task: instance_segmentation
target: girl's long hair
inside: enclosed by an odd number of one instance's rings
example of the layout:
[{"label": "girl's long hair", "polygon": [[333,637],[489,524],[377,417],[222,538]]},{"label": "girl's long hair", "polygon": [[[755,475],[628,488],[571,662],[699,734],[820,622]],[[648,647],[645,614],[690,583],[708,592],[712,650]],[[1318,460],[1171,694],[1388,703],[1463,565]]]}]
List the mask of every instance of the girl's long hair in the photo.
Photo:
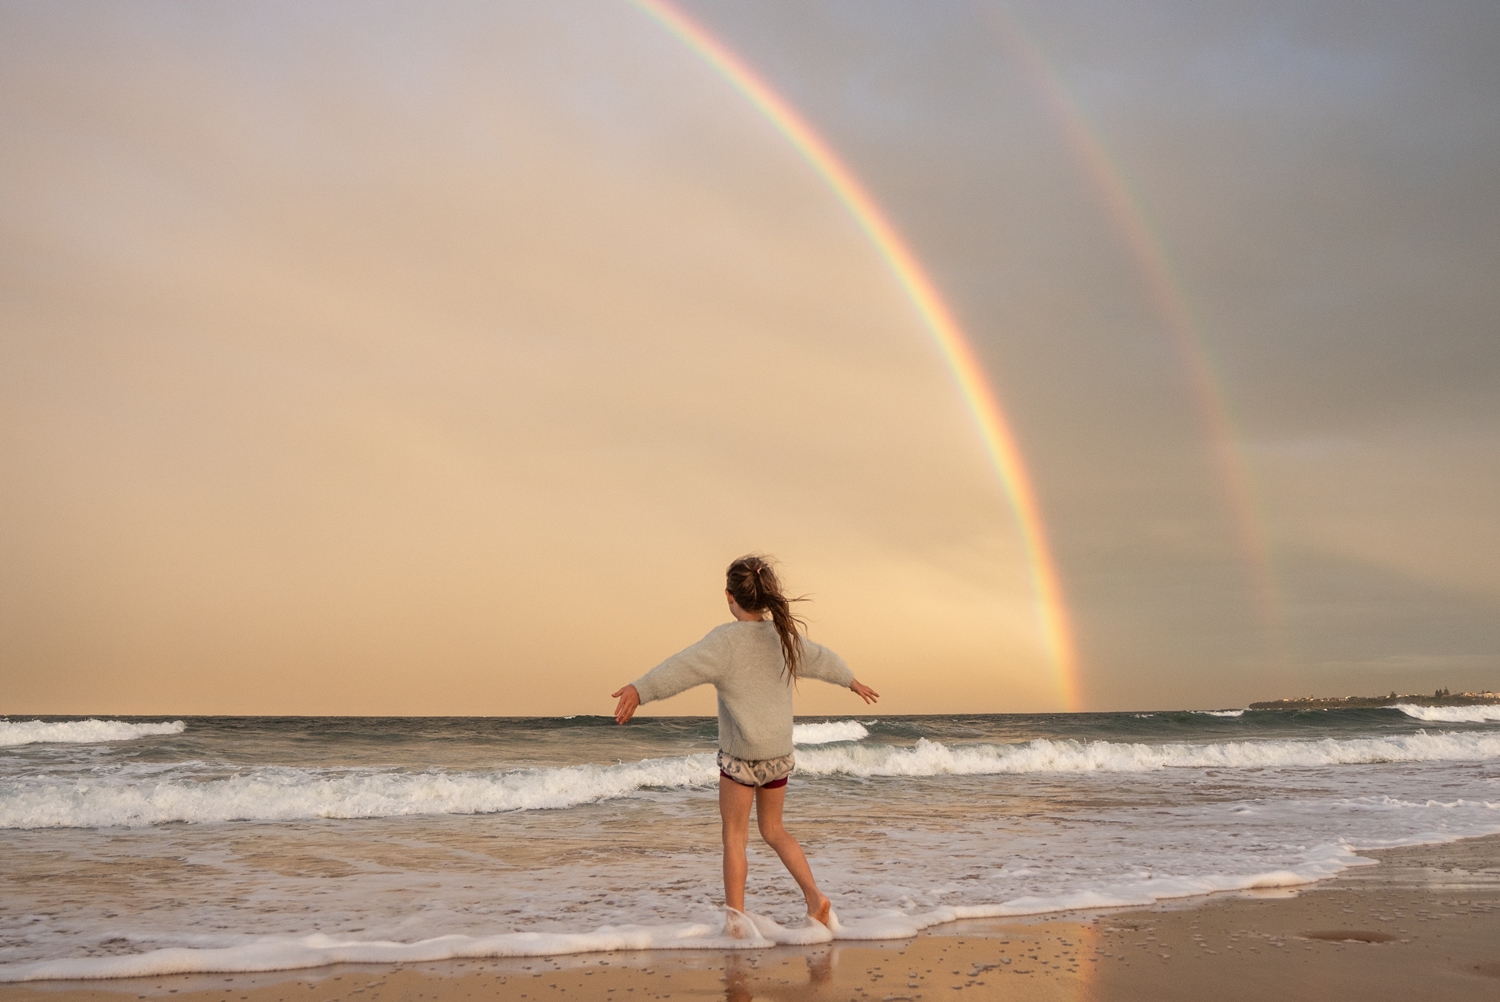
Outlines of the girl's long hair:
[{"label": "girl's long hair", "polygon": [[790,679],[795,680],[802,653],[802,644],[799,627],[805,628],[805,623],[790,612],[790,602],[804,600],[785,597],[770,560],[758,555],[748,555],[733,561],[726,573],[726,588],[740,608],[748,612],[769,612],[780,639],[787,673]]}]

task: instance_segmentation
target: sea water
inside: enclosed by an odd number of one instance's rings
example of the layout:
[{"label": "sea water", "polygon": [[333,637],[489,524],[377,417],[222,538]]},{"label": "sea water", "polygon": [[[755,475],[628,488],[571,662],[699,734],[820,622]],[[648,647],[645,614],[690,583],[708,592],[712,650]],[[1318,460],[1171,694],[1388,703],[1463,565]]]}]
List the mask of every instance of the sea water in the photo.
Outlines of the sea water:
[{"label": "sea water", "polygon": [[[803,923],[801,895],[769,850],[752,834],[748,911],[759,917],[757,938],[724,940],[713,719],[642,718],[620,728],[609,718],[221,718],[0,720],[0,981],[218,970],[270,970],[339,962],[559,953],[652,946],[685,948],[815,941],[829,933]],[[1500,832],[1500,707],[1401,707],[1393,709],[884,717],[798,721],[797,770],[787,789],[786,816],[850,937],[895,937],[955,918],[1133,905],[1218,891],[1306,884],[1365,861],[1353,851]]]}]

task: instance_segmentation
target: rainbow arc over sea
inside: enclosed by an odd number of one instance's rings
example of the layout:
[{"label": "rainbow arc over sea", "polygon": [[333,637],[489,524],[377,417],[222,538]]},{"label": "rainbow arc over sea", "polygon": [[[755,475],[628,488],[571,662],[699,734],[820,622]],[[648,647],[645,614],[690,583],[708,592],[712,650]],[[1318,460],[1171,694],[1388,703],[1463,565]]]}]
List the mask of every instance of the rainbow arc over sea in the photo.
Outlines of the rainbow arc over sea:
[{"label": "rainbow arc over sea", "polygon": [[980,435],[1014,511],[1028,558],[1042,636],[1050,658],[1061,703],[1068,710],[1078,709],[1080,697],[1077,654],[1059,575],[1033,484],[1010,423],[969,340],[915,255],[859,180],[801,115],[754,71],[710,33],[665,0],[634,0],[635,4],[671,32],[715,70],[793,145],[845,206],[899,282],[941,352],[974,419]]}]

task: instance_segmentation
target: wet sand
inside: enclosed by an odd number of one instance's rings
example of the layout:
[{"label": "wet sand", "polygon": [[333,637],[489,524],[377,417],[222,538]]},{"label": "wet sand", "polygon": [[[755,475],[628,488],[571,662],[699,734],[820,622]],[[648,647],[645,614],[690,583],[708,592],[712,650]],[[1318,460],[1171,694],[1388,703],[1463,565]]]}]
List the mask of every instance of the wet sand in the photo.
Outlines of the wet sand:
[{"label": "wet sand", "polygon": [[1063,1000],[1313,1000],[1500,999],[1500,835],[1455,843],[1371,852],[1381,865],[1355,868],[1336,880],[1303,888],[1219,896],[1148,909],[1078,915],[1047,921],[974,921],[939,927],[909,941],[720,953],[663,951],[384,967],[347,966],[256,975],[189,975],[97,982],[0,985],[0,1002],[120,1002],[121,998],[173,996],[182,1002],[471,1002],[476,999],[577,1000],[711,999],[810,1002],[958,999]]}]

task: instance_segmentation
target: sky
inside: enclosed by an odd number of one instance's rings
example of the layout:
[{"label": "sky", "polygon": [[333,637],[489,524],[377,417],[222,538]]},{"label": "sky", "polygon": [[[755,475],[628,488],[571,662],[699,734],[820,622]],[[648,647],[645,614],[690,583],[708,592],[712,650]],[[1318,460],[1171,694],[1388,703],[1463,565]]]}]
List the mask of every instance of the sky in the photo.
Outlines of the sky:
[{"label": "sky", "polygon": [[[1033,490],[1077,665],[1070,671],[1047,640],[1024,523],[941,346],[864,227],[786,133],[696,49],[635,3],[0,3],[0,713],[572,714],[609,712],[611,691],[726,620],[721,573],[742,552],[774,553],[815,639],[841,652],[890,713],[1213,708],[1284,696],[1500,688],[1500,62],[1500,12],[1493,4],[805,2],[684,1],[674,6],[785,100],[861,184],[942,296],[1001,405]],[[799,687],[799,713],[856,713],[851,694],[811,681]],[[712,713],[712,692],[695,691],[647,711]]]}]

